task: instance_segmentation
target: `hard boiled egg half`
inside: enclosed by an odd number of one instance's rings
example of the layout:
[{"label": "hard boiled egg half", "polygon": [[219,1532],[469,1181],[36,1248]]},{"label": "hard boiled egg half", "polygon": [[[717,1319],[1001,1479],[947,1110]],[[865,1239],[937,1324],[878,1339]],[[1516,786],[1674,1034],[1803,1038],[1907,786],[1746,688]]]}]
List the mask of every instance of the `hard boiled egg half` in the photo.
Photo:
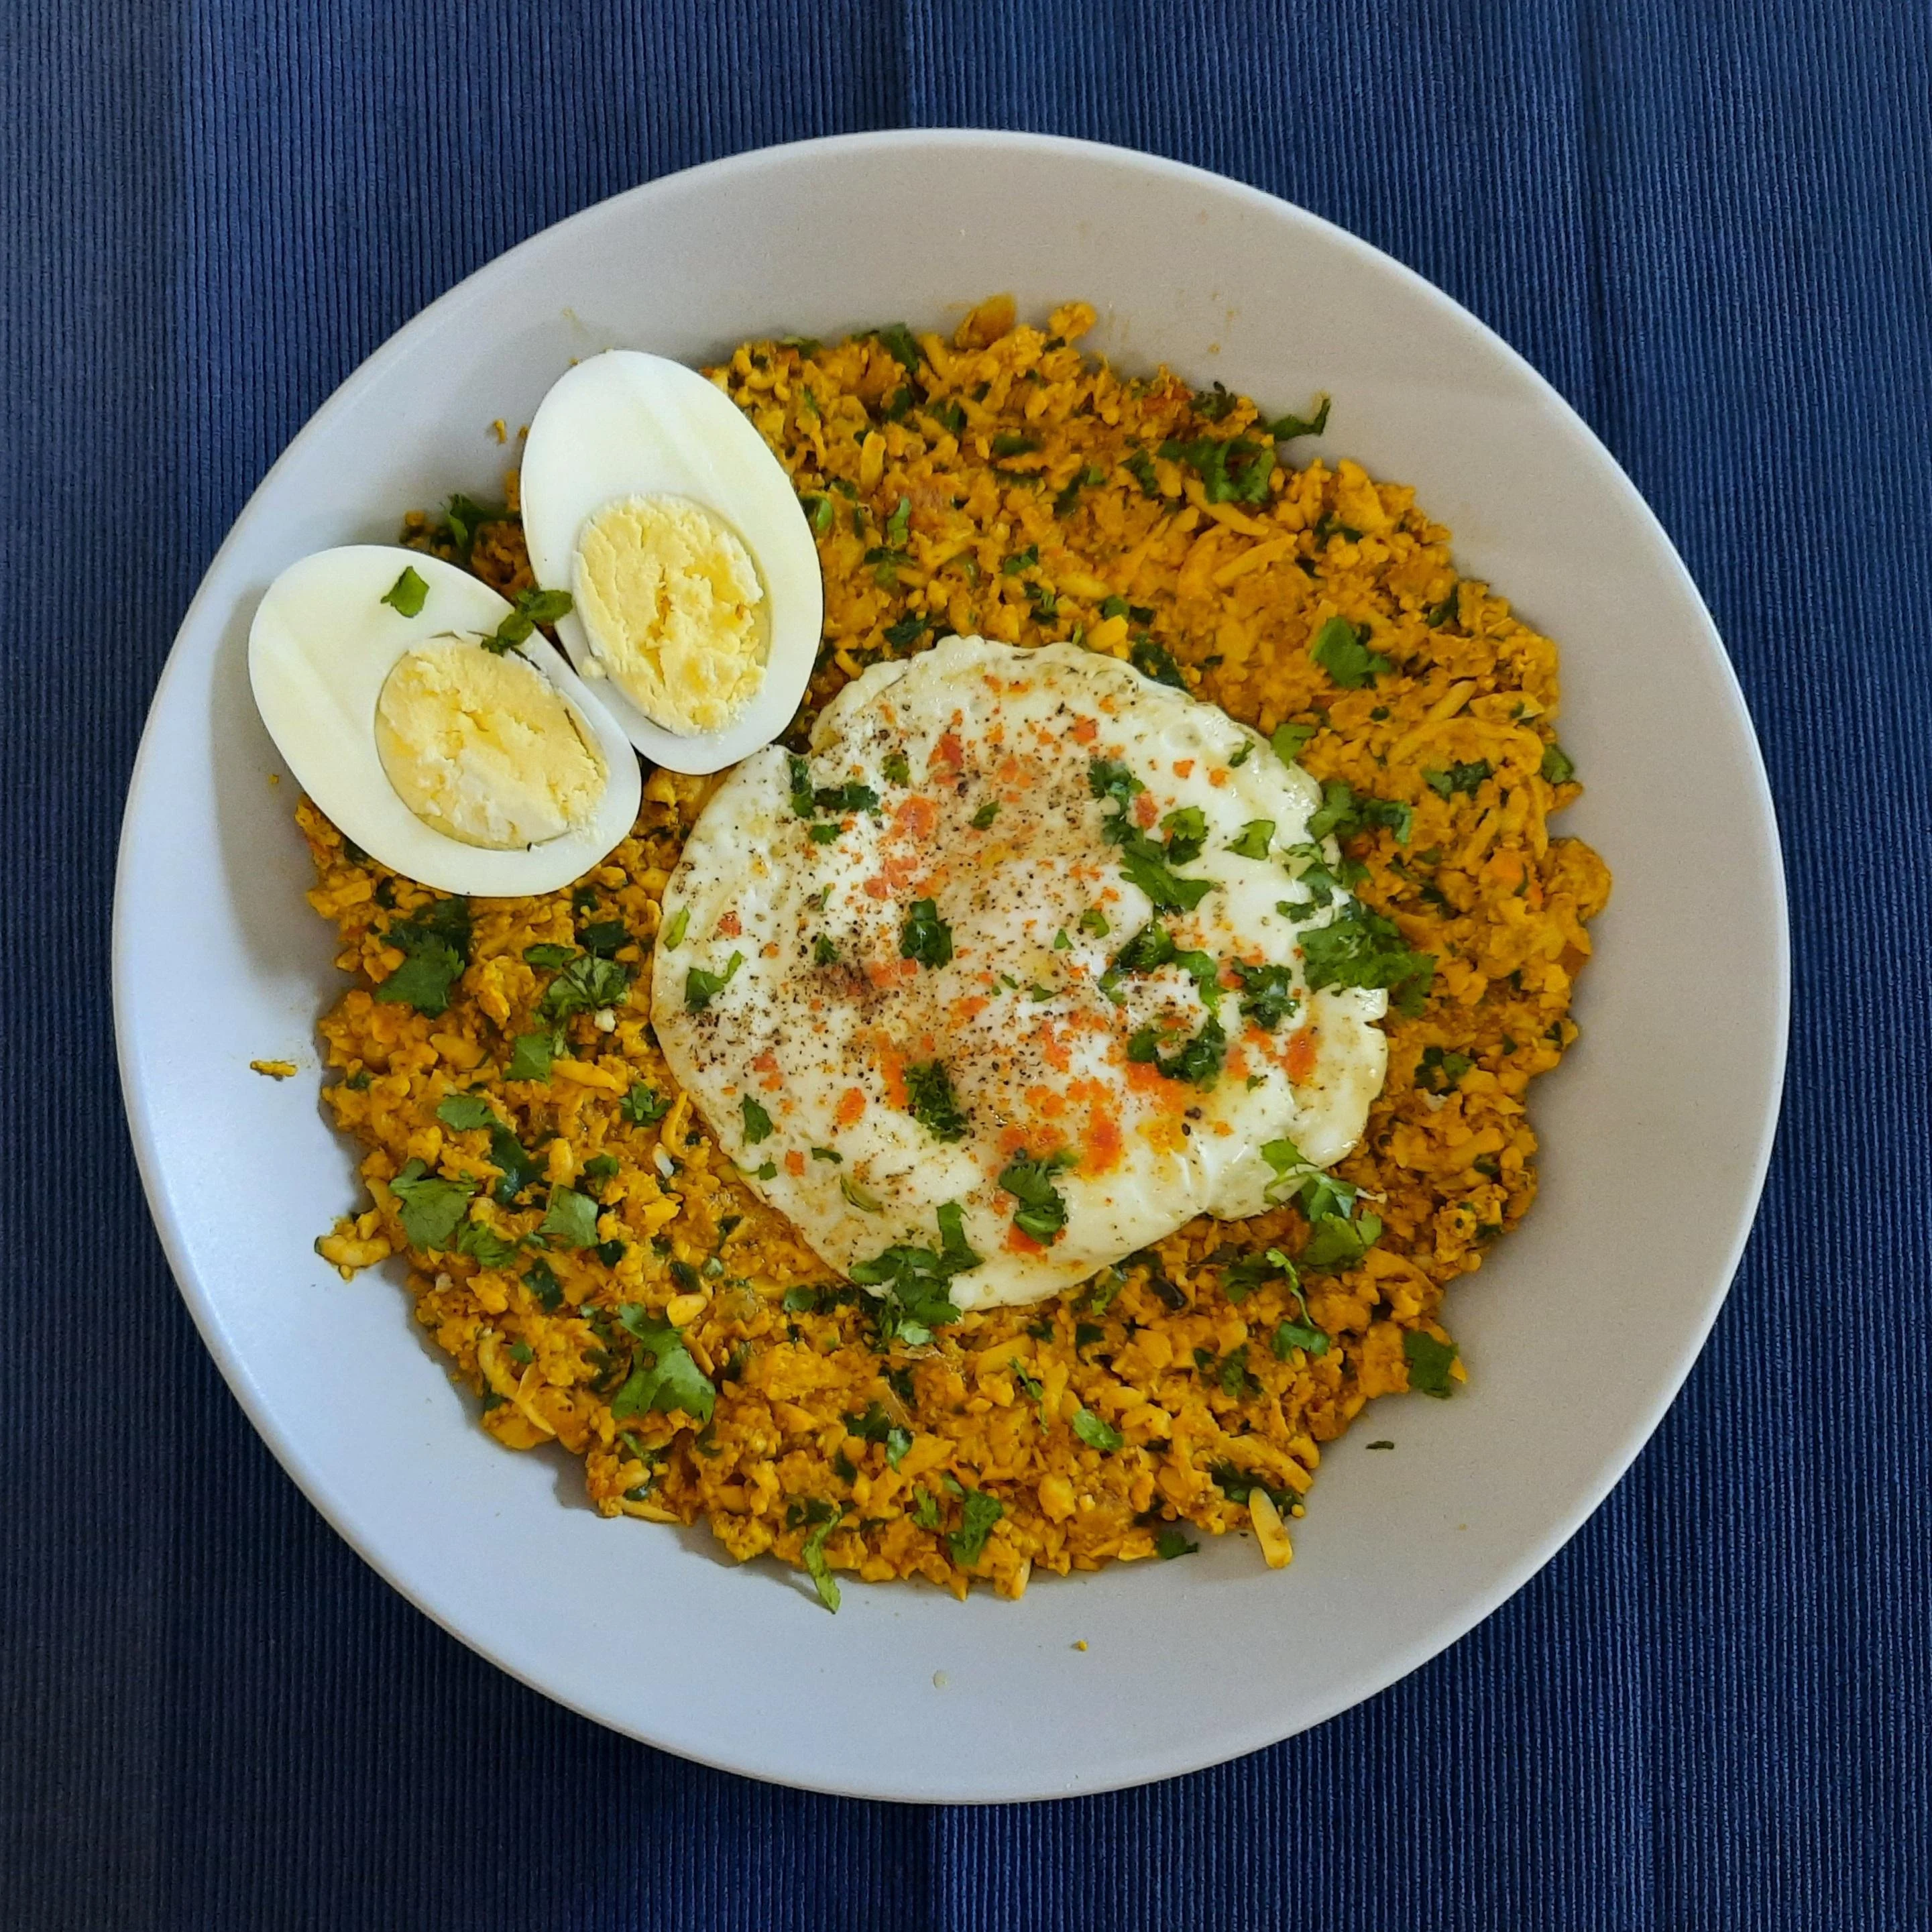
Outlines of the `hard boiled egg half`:
[{"label": "hard boiled egg half", "polygon": [[613,350],[576,364],[550,388],[530,426],[520,472],[520,506],[530,556],[539,584],[570,590],[574,607],[556,626],[566,650],[638,747],[656,763],[686,774],[710,773],[734,764],[778,736],[790,722],[809,679],[820,638],[823,592],[815,544],[788,473],[739,408],[706,378],[677,363],[638,351]]},{"label": "hard boiled egg half", "polygon": [[332,549],[305,557],[276,578],[256,610],[248,643],[250,680],[261,716],[301,788],[346,838],[397,873],[443,891],[482,896],[522,896],[554,890],[582,876],[631,831],[640,800],[639,764],[622,729],[590,696],[564,659],[497,593],[468,572],[430,556],[394,547],[367,545]]}]

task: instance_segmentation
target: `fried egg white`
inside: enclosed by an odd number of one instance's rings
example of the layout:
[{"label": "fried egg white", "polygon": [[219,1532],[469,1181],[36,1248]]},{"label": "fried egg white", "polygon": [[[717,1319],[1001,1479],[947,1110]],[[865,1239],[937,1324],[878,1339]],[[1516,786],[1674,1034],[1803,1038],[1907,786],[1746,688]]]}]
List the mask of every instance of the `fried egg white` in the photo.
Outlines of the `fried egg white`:
[{"label": "fried egg white", "polygon": [[[706,805],[665,894],[667,936],[654,964],[653,1019],[671,1069],[752,1185],[842,1274],[898,1244],[938,1250],[937,1210],[956,1202],[978,1264],[952,1280],[951,1298],[962,1309],[1042,1300],[1205,1212],[1231,1220],[1262,1212],[1278,1174],[1262,1148],[1291,1140],[1307,1163],[1328,1166],[1354,1146],[1386,1070],[1383,992],[1307,988],[1297,934],[1326,922],[1282,851],[1305,843],[1319,787],[1218,709],[1070,644],[1027,651],[975,638],[952,638],[912,659],[876,665],[842,692],[817,721],[808,760],[772,746],[740,764]],[[1130,862],[1131,834],[1175,856],[1166,873]]]}]

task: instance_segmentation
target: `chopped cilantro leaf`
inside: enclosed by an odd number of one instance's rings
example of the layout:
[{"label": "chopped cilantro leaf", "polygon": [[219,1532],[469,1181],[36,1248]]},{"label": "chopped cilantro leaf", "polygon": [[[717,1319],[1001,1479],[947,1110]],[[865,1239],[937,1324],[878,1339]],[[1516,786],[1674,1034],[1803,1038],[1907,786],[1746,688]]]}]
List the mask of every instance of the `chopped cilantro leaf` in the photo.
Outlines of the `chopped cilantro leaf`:
[{"label": "chopped cilantro leaf", "polygon": [[1111,930],[1108,921],[1100,909],[1096,907],[1087,908],[1081,914],[1077,922],[1080,929],[1095,937],[1102,938],[1108,936]]},{"label": "chopped cilantro leaf", "polygon": [[665,950],[674,950],[682,942],[688,929],[690,916],[688,906],[680,906],[664,927],[660,944]]},{"label": "chopped cilantro leaf", "polygon": [[453,1181],[432,1174],[422,1160],[412,1158],[388,1184],[397,1200],[405,1234],[411,1246],[428,1250],[443,1249],[448,1245],[477,1189],[477,1182],[466,1177]]},{"label": "chopped cilantro leaf", "polygon": [[1118,1429],[1083,1406],[1077,1411],[1071,1426],[1078,1438],[1090,1448],[1103,1452],[1120,1448],[1124,1439]]},{"label": "chopped cilantro leaf", "polygon": [[956,1563],[962,1568],[970,1567],[982,1555],[991,1529],[1004,1514],[1003,1506],[998,1498],[982,1491],[968,1490],[963,1498],[960,1527],[947,1535],[946,1541]]},{"label": "chopped cilantro leaf", "polygon": [[741,952],[734,950],[722,973],[714,973],[696,968],[691,968],[687,974],[685,997],[688,1010],[702,1011],[732,979],[743,964],[744,956]]},{"label": "chopped cilantro leaf", "polygon": [[580,937],[584,949],[593,955],[608,956],[632,942],[632,934],[620,920],[604,920],[594,922],[583,928]]},{"label": "chopped cilantro leaf", "polygon": [[961,1106],[944,1064],[938,1060],[908,1065],[904,1070],[908,1112],[940,1142],[951,1142],[963,1139],[968,1130],[970,1121]]},{"label": "chopped cilantro leaf", "polygon": [[924,1489],[916,1486],[913,1491],[912,1518],[916,1526],[928,1531],[937,1531],[940,1527],[940,1518],[937,1499]]},{"label": "chopped cilantro leaf", "polygon": [[858,782],[848,782],[839,785],[816,788],[812,795],[815,811],[823,814],[837,814],[864,812],[878,815],[880,804],[880,795],[872,788]]},{"label": "chopped cilantro leaf", "polygon": [[1137,838],[1124,847],[1120,866],[1121,875],[1144,892],[1156,910],[1192,911],[1216,884],[1214,880],[1180,878],[1171,870],[1159,848],[1145,838]]},{"label": "chopped cilantro leaf", "polygon": [[1171,865],[1184,865],[1199,856],[1205,845],[1208,835],[1205,814],[1200,807],[1190,806],[1169,811],[1160,821],[1161,830],[1166,834],[1166,860]]},{"label": "chopped cilantro leaf", "polygon": [[1285,722],[1277,727],[1269,742],[1276,757],[1285,764],[1293,764],[1320,728],[1317,723]]},{"label": "chopped cilantro leaf", "polygon": [[1285,414],[1268,424],[1268,433],[1276,442],[1284,442],[1305,436],[1318,436],[1324,434],[1330,414],[1330,399],[1325,393],[1320,396],[1314,416],[1305,418],[1292,413]]},{"label": "chopped cilantro leaf", "polygon": [[1475,1064],[1469,1056],[1436,1046],[1424,1048],[1418,1067],[1415,1082],[1417,1086],[1432,1093],[1443,1094],[1454,1090]]},{"label": "chopped cilantro leaf", "polygon": [[542,1081],[550,1078],[554,1060],[562,1052],[562,1042],[560,1034],[547,1030],[517,1036],[504,1076],[508,1079]]},{"label": "chopped cilantro leaf", "polygon": [[484,525],[503,520],[505,512],[501,509],[484,504],[460,492],[448,499],[445,523],[458,550],[460,560],[466,565],[478,534]]},{"label": "chopped cilantro leaf", "polygon": [[443,1098],[436,1109],[436,1117],[442,1124],[460,1132],[485,1129],[496,1124],[497,1118],[488,1104],[473,1094],[453,1093]]},{"label": "chopped cilantro leaf", "polygon": [[1492,774],[1492,763],[1486,759],[1468,762],[1454,762],[1447,770],[1426,770],[1424,775],[1426,784],[1445,800],[1458,793],[1472,796],[1482,783]]},{"label": "chopped cilantro leaf", "polygon": [[872,335],[901,365],[909,376],[916,373],[920,366],[926,362],[926,353],[905,323],[900,322],[884,326],[871,332]]},{"label": "chopped cilantro leaf", "polygon": [[628,968],[608,958],[587,952],[572,960],[550,983],[538,1006],[538,1016],[560,1022],[575,1014],[615,1006],[626,998],[632,979]]},{"label": "chopped cilantro leaf", "polygon": [[548,1262],[538,1258],[524,1272],[521,1280],[541,1308],[546,1312],[555,1312],[562,1303],[564,1298],[562,1286]]},{"label": "chopped cilantro leaf", "polygon": [[1162,1528],[1156,1538],[1156,1554],[1163,1562],[1198,1552],[1198,1544],[1189,1540],[1184,1531],[1177,1526]]},{"label": "chopped cilantro leaf", "polygon": [[944,966],[954,957],[950,926],[940,918],[935,902],[929,898],[913,901],[902,926],[900,942],[900,956],[932,968]]},{"label": "chopped cilantro leaf", "polygon": [[1241,985],[1240,1010],[1246,1022],[1272,1033],[1298,1005],[1298,996],[1293,986],[1292,969],[1286,965],[1264,964],[1254,967],[1237,961],[1233,969]]},{"label": "chopped cilantro leaf", "polygon": [[796,1286],[786,1291],[782,1299],[781,1306],[784,1313],[791,1314],[813,1312],[818,1306],[818,1291],[808,1286]]},{"label": "chopped cilantro leaf", "polygon": [[634,1082],[619,1102],[619,1112],[624,1120],[634,1125],[650,1125],[664,1118],[670,1107],[670,1100],[648,1084]]},{"label": "chopped cilantro leaf", "polygon": [[970,824],[974,829],[982,830],[989,829],[998,817],[1000,808],[998,800],[989,800],[980,806],[972,815]]},{"label": "chopped cilantro leaf", "polygon": [[1406,1330],[1403,1334],[1403,1352],[1408,1364],[1409,1390],[1445,1400],[1454,1392],[1450,1370],[1457,1357],[1457,1346],[1452,1342],[1443,1342],[1421,1330]]},{"label": "chopped cilantro leaf", "polygon": [[810,1149],[811,1157],[814,1160],[834,1165],[842,1166],[844,1160],[843,1154],[828,1147],[814,1145]]},{"label": "chopped cilantro leaf", "polygon": [[1545,782],[1553,786],[1573,782],[1575,776],[1575,765],[1558,743],[1552,740],[1545,748],[1540,763],[1540,772]]},{"label": "chopped cilantro leaf", "polygon": [[389,590],[380,601],[395,610],[403,618],[414,618],[421,614],[427,598],[429,586],[426,580],[411,566],[406,566]]},{"label": "chopped cilantro leaf", "polygon": [[716,1390],[688,1351],[680,1330],[662,1317],[652,1316],[637,1304],[624,1304],[616,1311],[619,1322],[640,1345],[630,1374],[611,1401],[610,1414],[617,1420],[651,1412],[682,1412],[702,1425],[711,1420]]},{"label": "chopped cilantro leaf", "polygon": [[1347,689],[1360,688],[1393,668],[1391,659],[1368,649],[1366,641],[1367,634],[1338,615],[1329,618],[1321,627],[1311,647],[1310,656],[1327,671],[1336,683]]},{"label": "chopped cilantro leaf", "polygon": [[1325,1355],[1330,1346],[1330,1337],[1310,1322],[1287,1320],[1278,1324],[1272,1340],[1272,1349],[1276,1358],[1286,1360],[1292,1350],[1299,1347],[1312,1358]]},{"label": "chopped cilantro leaf", "polygon": [[1210,1016],[1199,1030],[1172,1053],[1162,1050],[1162,1030],[1158,1024],[1151,1022],[1136,1030],[1127,1042],[1126,1056],[1131,1062],[1152,1065],[1164,1077],[1210,1089],[1216,1083],[1226,1057],[1226,1039],[1219,1020]]},{"label": "chopped cilantro leaf", "polygon": [[814,964],[822,967],[837,964],[841,958],[838,947],[825,934],[815,935],[813,943],[812,954]]},{"label": "chopped cilantro leaf", "polygon": [[740,1104],[745,1138],[748,1144],[758,1145],[770,1137],[773,1131],[773,1125],[768,1112],[752,1096],[748,1094],[742,1096]]},{"label": "chopped cilantro leaf", "polygon": [[1136,449],[1121,459],[1121,465],[1137,482],[1144,495],[1151,497],[1160,495],[1160,486],[1151,457],[1145,449]]},{"label": "chopped cilantro leaf", "polygon": [[808,827],[808,836],[812,842],[821,844],[828,844],[836,841],[842,828],[837,821],[814,823]]},{"label": "chopped cilantro leaf", "polygon": [[1226,441],[1208,436],[1185,442],[1171,440],[1161,444],[1158,453],[1164,459],[1184,463],[1199,476],[1206,500],[1210,503],[1236,502],[1252,504],[1264,502],[1275,457],[1272,445],[1255,443],[1238,435]]},{"label": "chopped cilantro leaf", "polygon": [[500,656],[520,648],[539,625],[551,625],[572,610],[574,601],[570,592],[561,590],[545,590],[532,587],[514,593],[511,614],[503,619],[494,634],[479,640],[484,650]]},{"label": "chopped cilantro leaf", "polygon": [[1135,640],[1130,648],[1130,660],[1134,668],[1151,681],[1172,688],[1184,690],[1187,688],[1178,664],[1170,652],[1144,634]]},{"label": "chopped cilantro leaf", "polygon": [[524,950],[523,958],[527,964],[541,970],[555,970],[568,963],[575,956],[574,949],[567,946],[547,943],[534,945]]},{"label": "chopped cilantro leaf", "polygon": [[1054,1174],[1075,1164],[1074,1159],[1064,1150],[1042,1159],[1020,1158],[1011,1162],[998,1176],[998,1186],[1021,1204],[1012,1216],[1012,1225],[1036,1241],[1050,1246],[1064,1230],[1068,1219],[1065,1202],[1052,1184]]},{"label": "chopped cilantro leaf", "polygon": [[1356,899],[1340,907],[1328,925],[1303,930],[1300,940],[1308,984],[1316,992],[1332,986],[1388,989],[1399,1011],[1412,1018],[1420,1013],[1436,971],[1434,956],[1411,950],[1392,921]]},{"label": "chopped cilantro leaf", "polygon": [[1407,844],[1412,829],[1413,808],[1406,803],[1358,794],[1345,782],[1333,780],[1323,786],[1323,803],[1309,819],[1308,830],[1310,838],[1318,842],[1331,835],[1343,839],[1378,826],[1390,830],[1398,844]]},{"label": "chopped cilantro leaf", "polygon": [[382,936],[385,944],[404,951],[405,962],[375,988],[375,998],[380,1001],[406,1004],[432,1017],[446,1011],[452,986],[468,964],[472,935],[469,900],[460,896],[436,899],[388,927]]},{"label": "chopped cilantro leaf", "polygon": [[992,458],[997,460],[1036,452],[1039,447],[1038,440],[1021,432],[1008,431],[998,434],[992,439],[989,448]]},{"label": "chopped cilantro leaf", "polygon": [[475,1258],[482,1268],[500,1270],[515,1256],[520,1244],[516,1239],[506,1239],[496,1231],[472,1218],[465,1219],[457,1230],[455,1252]]},{"label": "chopped cilantro leaf", "polygon": [[882,763],[882,774],[888,782],[902,785],[909,784],[911,782],[910,764],[906,752],[902,749],[896,749],[887,754]]},{"label": "chopped cilantro leaf", "polygon": [[1268,857],[1270,844],[1274,833],[1275,821],[1262,819],[1246,822],[1239,836],[1226,847],[1226,850],[1256,861],[1264,861]]},{"label": "chopped cilantro leaf", "polygon": [[598,1204],[590,1196],[562,1185],[552,1187],[546,1211],[536,1232],[554,1246],[577,1250],[596,1246]]},{"label": "chopped cilantro leaf", "polygon": [[862,1287],[879,1288],[884,1292],[878,1327],[882,1342],[896,1338],[916,1346],[930,1341],[933,1329],[958,1321],[962,1312],[949,1299],[948,1286],[953,1276],[979,1266],[981,1258],[964,1241],[963,1210],[957,1202],[947,1202],[935,1210],[940,1242],[938,1250],[898,1244],[850,1270],[851,1280]]}]

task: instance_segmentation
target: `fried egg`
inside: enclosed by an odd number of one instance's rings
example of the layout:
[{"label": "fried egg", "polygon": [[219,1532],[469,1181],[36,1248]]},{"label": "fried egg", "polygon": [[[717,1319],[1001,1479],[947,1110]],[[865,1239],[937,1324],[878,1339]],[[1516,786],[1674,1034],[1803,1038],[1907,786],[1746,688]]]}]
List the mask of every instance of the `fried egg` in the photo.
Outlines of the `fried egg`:
[{"label": "fried egg", "polygon": [[771,746],[733,770],[704,807],[668,886],[652,988],[653,1021],[670,1068],[748,1180],[833,1268],[849,1276],[895,1247],[970,1249],[975,1264],[953,1272],[950,1298],[964,1309],[1042,1300],[1205,1213],[1232,1220],[1262,1212],[1281,1179],[1284,1144],[1305,1168],[1330,1166],[1355,1145],[1386,1070],[1383,991],[1309,986],[1300,940],[1345,908],[1348,898],[1307,859],[1320,788],[1220,710],[1070,644],[1032,650],[955,637],[909,660],[877,664],[844,689],[816,721],[808,758]]}]

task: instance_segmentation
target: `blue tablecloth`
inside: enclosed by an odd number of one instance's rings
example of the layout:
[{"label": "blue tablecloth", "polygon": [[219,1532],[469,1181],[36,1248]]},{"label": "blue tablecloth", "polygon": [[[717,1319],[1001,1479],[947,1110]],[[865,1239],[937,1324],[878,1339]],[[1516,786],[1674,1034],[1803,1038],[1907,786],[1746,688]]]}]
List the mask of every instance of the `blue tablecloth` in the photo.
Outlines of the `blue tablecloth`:
[{"label": "blue tablecloth", "polygon": [[[1932,16],[1921,0],[39,0],[0,21],[0,374],[4,634],[4,1341],[0,1400],[0,1922],[20,1928],[1838,1928],[1932,1924],[1932,1382],[1926,1101],[1932,1019]],[[1784,1136],[1757,1236],[1706,1356],[1636,1468],[1568,1549],[1487,1624],[1410,1680],[1313,1734],[1221,1770],[1114,1797],[1030,1808],[939,1812],[817,1798],[697,1769],[595,1729],[500,1676],[409,1608],[340,1543],[270,1460],[198,1345],[152,1235],[122,1127],[109,1027],[106,948],[117,817],[146,700],[196,580],[256,480],[311,410],[389,332],[464,274],[541,226],[652,176],[754,145],[838,130],[924,122],[1051,129],[1145,148],[1226,172],[1318,210],[1413,265],[1498,328],[1575,403],[1654,503],[1714,608],[1760,724],[1784,820],[1798,940],[1794,1052]],[[1699,1212],[1658,1174],[1652,1240]]]}]

